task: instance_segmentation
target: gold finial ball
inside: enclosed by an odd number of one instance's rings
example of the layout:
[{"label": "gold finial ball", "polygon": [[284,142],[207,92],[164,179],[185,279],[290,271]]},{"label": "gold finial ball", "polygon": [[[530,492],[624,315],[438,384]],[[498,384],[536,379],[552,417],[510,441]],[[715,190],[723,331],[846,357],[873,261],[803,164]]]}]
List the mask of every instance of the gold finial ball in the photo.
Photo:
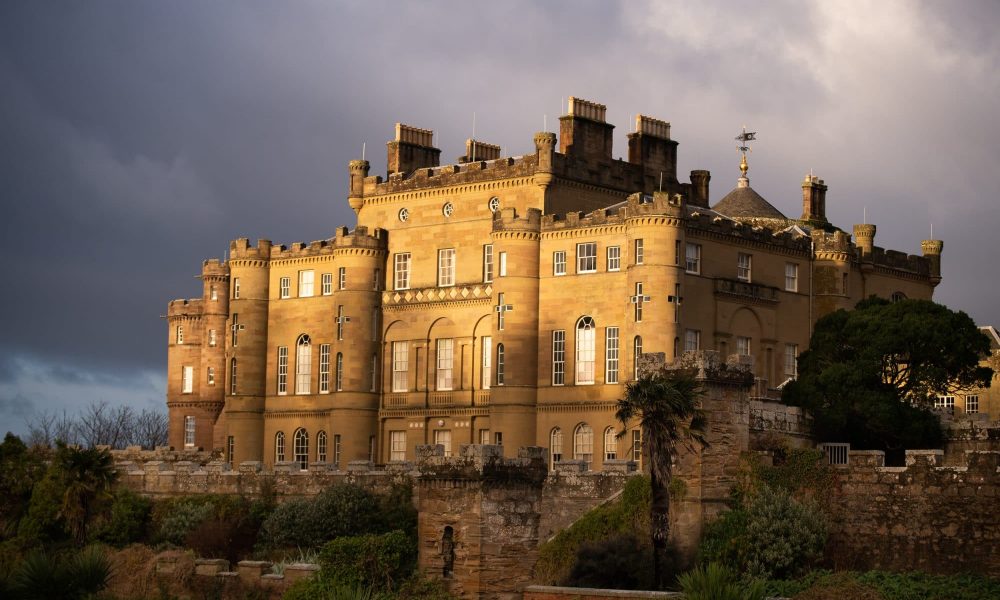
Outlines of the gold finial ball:
[{"label": "gold finial ball", "polygon": [[740,170],[743,177],[746,177],[748,170],[748,164],[746,160],[746,156],[745,152],[742,156],[740,166]]}]

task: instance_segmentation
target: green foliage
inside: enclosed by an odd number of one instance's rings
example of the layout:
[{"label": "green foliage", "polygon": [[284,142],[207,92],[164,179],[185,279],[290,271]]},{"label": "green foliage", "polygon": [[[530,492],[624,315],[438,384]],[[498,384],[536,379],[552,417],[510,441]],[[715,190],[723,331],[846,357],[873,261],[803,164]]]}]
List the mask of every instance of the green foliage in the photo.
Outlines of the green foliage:
[{"label": "green foliage", "polygon": [[786,577],[797,575],[820,560],[826,542],[827,530],[823,516],[815,505],[795,501],[788,492],[764,486],[751,497],[744,500],[743,504],[725,513],[707,526],[700,549],[700,559],[704,562],[717,562],[754,578]]},{"label": "green foliage", "polygon": [[57,469],[50,466],[41,480],[34,485],[28,507],[27,515],[21,519],[18,528],[18,537],[43,541],[55,541],[65,539],[68,534],[60,513],[60,503],[65,487],[60,474]]},{"label": "green foliage", "polygon": [[321,578],[312,578],[298,581],[289,588],[283,596],[283,600],[389,600],[389,595],[379,593],[358,583],[347,583]]},{"label": "green foliage", "polygon": [[564,582],[565,586],[590,588],[636,590],[648,589],[651,584],[652,557],[647,544],[643,544],[633,534],[617,534],[602,540],[584,543],[577,552],[576,558],[569,575]]},{"label": "green foliage", "polygon": [[422,576],[418,573],[412,576],[403,583],[395,595],[395,600],[457,600],[457,598],[448,591],[442,581],[437,579],[430,579]]},{"label": "green foliage", "polygon": [[320,562],[323,578],[344,582],[359,583],[379,591],[389,591],[394,589],[410,576],[416,566],[417,548],[415,539],[399,530],[380,535],[345,536],[337,538],[326,544],[320,553]]},{"label": "green foliage", "polygon": [[27,600],[50,600],[55,598],[71,600],[88,597],[98,592],[106,587],[111,575],[111,563],[104,551],[96,546],[89,546],[81,551],[61,559],[55,558],[40,550],[33,551],[27,555],[11,576],[8,591],[11,598]]},{"label": "green foliage", "polygon": [[146,536],[153,504],[150,500],[138,495],[126,488],[120,488],[115,491],[109,514],[92,532],[92,537],[96,540],[121,548],[130,544],[143,541]]},{"label": "green foliage", "polygon": [[203,494],[182,497],[157,502],[153,511],[152,526],[157,540],[189,548],[199,556],[215,558],[226,558],[232,562],[245,558],[252,552],[261,525],[258,515],[265,512],[259,507],[259,501],[251,501],[241,496]]},{"label": "green foliage", "polygon": [[188,497],[171,504],[173,505],[160,521],[158,535],[161,541],[167,542],[178,546],[183,545],[190,532],[214,514],[214,506],[209,502],[201,502],[198,497]]},{"label": "green foliage", "polygon": [[783,399],[786,403],[806,407],[813,416],[813,432],[820,442],[847,442],[858,448],[894,451],[904,448],[928,448],[941,446],[942,434],[938,418],[928,410],[934,395],[972,387],[989,387],[992,370],[978,365],[981,356],[989,353],[989,343],[969,316],[926,300],[906,300],[894,303],[873,298],[860,302],[853,311],[840,310],[825,316],[816,323],[809,349],[799,357],[799,378],[784,388]]},{"label": "green foliage", "polygon": [[8,432],[0,446],[0,497],[3,501],[0,505],[0,541],[16,535],[19,521],[26,515],[34,486],[44,475],[45,469],[42,452],[30,449],[15,435]]},{"label": "green foliage", "polygon": [[539,559],[535,568],[535,578],[538,583],[550,585],[561,584],[567,580],[574,565],[581,547],[585,544],[598,542],[618,535],[627,534],[636,535],[641,550],[650,554],[652,550],[648,540],[651,491],[649,478],[644,476],[631,477],[618,500],[595,508],[589,511],[569,527],[561,531],[552,539],[540,546]]},{"label": "green foliage", "polygon": [[918,572],[904,573],[893,573],[878,571],[862,572],[832,572],[823,570],[810,572],[801,578],[793,580],[771,580],[766,583],[766,590],[769,596],[793,597],[802,600],[824,598],[835,599],[851,597],[876,598],[883,600],[992,600],[1000,597],[1000,581],[986,577],[966,574],[945,576]]},{"label": "green foliage", "polygon": [[93,515],[98,511],[102,503],[110,498],[112,487],[117,477],[112,458],[108,450],[93,448],[84,449],[69,447],[59,440],[52,465],[59,471],[63,484],[63,491],[59,513],[65,523],[68,530],[81,545],[86,538],[87,528]]},{"label": "green foliage", "polygon": [[834,473],[828,462],[825,454],[822,450],[811,448],[790,448],[783,447],[774,449],[773,464],[765,464],[757,454],[751,454],[747,459],[748,472],[736,491],[737,498],[747,495],[751,495],[762,486],[784,491],[797,499],[812,498],[822,501],[828,500],[834,488],[835,480]]},{"label": "green foliage", "polygon": [[765,596],[764,582],[759,580],[742,581],[735,572],[724,566],[716,563],[711,563],[698,567],[679,576],[677,580],[687,600],[763,600]]}]

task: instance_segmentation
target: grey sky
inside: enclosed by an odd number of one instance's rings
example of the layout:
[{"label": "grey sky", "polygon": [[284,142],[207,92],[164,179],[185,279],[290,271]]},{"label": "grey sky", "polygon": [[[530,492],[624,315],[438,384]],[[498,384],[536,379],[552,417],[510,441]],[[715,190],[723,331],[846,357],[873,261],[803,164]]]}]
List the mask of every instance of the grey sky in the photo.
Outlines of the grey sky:
[{"label": "grey sky", "polygon": [[267,237],[279,243],[323,239],[354,218],[346,203],[347,165],[366,142],[374,173],[385,172],[385,144],[396,120],[433,129],[446,162],[460,156],[475,113],[477,137],[523,154],[546,117],[554,130],[562,98],[573,95],[608,104],[608,120],[616,125],[615,156],[626,155],[625,135],[637,111],[671,121],[682,173],[699,167],[712,170],[713,202],[734,186],[738,171],[734,137],[744,123],[760,134],[750,161],[751,186],[791,217],[800,212],[800,180],[810,169],[827,181],[830,219],[848,231],[864,214],[879,226],[876,244],[913,253],[931,232],[945,241],[943,275],[935,299],[971,314],[978,323],[1000,324],[1000,254],[993,248],[1000,221],[994,189],[1000,98],[1000,5],[994,2],[769,2],[507,2],[498,3],[268,2],[5,2],[0,5],[0,193],[3,205],[0,365],[0,429],[22,429],[21,420],[36,410],[78,406],[94,398],[160,407],[164,397],[166,329],[160,318],[169,299],[197,295],[200,260],[221,255],[231,237]]}]

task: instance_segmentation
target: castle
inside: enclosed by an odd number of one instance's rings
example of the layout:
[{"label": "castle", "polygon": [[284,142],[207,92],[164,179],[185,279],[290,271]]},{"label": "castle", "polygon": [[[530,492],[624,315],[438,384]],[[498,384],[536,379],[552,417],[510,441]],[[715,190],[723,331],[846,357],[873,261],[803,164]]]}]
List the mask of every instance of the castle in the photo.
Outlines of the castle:
[{"label": "castle", "polygon": [[533,153],[507,158],[498,146],[471,139],[456,164],[441,166],[431,131],[398,124],[388,147],[388,176],[371,176],[367,160],[351,160],[348,201],[358,220],[353,230],[343,226],[329,239],[286,246],[238,239],[230,244],[229,258],[202,263],[203,297],[171,301],[167,312],[169,443],[176,448],[219,448],[232,466],[249,460],[306,469],[317,463],[342,469],[352,459],[388,463],[414,459],[417,445],[438,444],[450,455],[462,444],[495,444],[511,457],[522,445],[547,447],[549,464],[572,459],[599,470],[606,461],[641,458],[639,430],[616,438],[615,408],[643,353],[661,352],[669,361],[690,350],[714,350],[753,369],[753,397],[775,397],[782,383],[795,376],[797,354],[807,346],[812,324],[821,316],[870,296],[929,299],[940,280],[941,240],[923,240],[921,257],[874,246],[875,224],[853,225],[853,236],[827,221],[825,182],[810,174],[802,182],[802,215],[790,219],[750,187],[745,153],[736,187],[712,205],[708,171],[692,170],[688,184],[677,179],[677,147],[667,122],[639,115],[628,138],[628,161],[612,159],[612,131],[603,105],[571,97],[556,133],[536,133]]}]

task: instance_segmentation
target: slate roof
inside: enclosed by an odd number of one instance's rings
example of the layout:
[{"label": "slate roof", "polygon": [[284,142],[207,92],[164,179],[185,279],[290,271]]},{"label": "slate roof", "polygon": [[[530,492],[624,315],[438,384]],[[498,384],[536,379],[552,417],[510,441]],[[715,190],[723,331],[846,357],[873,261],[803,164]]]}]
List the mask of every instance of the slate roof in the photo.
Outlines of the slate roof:
[{"label": "slate roof", "polygon": [[773,206],[748,185],[744,187],[738,187],[733,190],[711,208],[720,214],[736,219],[772,219],[787,220],[789,219]]}]

